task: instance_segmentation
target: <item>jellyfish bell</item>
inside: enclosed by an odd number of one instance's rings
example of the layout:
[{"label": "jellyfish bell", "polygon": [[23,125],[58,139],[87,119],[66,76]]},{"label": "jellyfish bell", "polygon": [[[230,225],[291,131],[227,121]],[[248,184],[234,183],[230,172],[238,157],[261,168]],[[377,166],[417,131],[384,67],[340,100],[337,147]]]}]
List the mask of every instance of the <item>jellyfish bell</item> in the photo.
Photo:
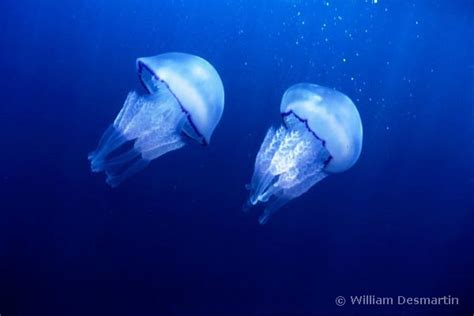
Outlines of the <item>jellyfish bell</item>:
[{"label": "jellyfish bell", "polygon": [[196,141],[204,145],[209,144],[212,135],[221,118],[224,108],[224,88],[218,73],[210,63],[198,56],[181,53],[168,53],[150,57],[137,58],[137,71],[141,82],[149,94],[141,96],[134,92],[129,93],[123,106],[113,123],[104,133],[96,150],[89,154],[92,172],[105,172],[107,178],[106,182],[113,187],[118,185],[132,175],[146,167],[150,161],[157,158],[166,153],[183,147],[187,142]]},{"label": "jellyfish bell", "polygon": [[219,75],[213,66],[203,58],[193,55],[181,53],[168,53],[150,57],[137,58],[137,70],[141,81],[148,92],[152,94],[156,93],[159,88],[156,83],[157,80],[165,85],[175,97],[183,111],[188,114],[188,118],[183,127],[183,132],[192,138],[204,144],[208,144],[213,132],[221,118],[224,108],[224,90],[222,82]]},{"label": "jellyfish bell", "polygon": [[338,172],[342,172],[353,166],[358,159],[360,155],[362,147],[363,129],[359,113],[356,107],[349,97],[339,91],[314,84],[306,83],[302,83],[291,86],[285,93],[282,99],[280,110],[285,122],[293,115],[306,124],[308,129],[318,138],[324,142],[325,148],[329,151],[331,158],[328,164],[325,168],[325,171],[334,173]]},{"label": "jellyfish bell", "polygon": [[245,209],[255,205],[260,202],[264,203],[268,202],[265,210],[259,221],[263,224],[268,220],[270,216],[284,204],[308,191],[312,186],[332,173],[342,172],[353,166],[360,156],[362,145],[362,125],[359,113],[353,102],[345,95],[335,90],[309,83],[300,83],[289,88],[284,94],[280,108],[283,119],[283,125],[278,129],[270,128],[256,157],[255,167],[251,182],[248,186],[250,190],[250,196],[246,204]]}]

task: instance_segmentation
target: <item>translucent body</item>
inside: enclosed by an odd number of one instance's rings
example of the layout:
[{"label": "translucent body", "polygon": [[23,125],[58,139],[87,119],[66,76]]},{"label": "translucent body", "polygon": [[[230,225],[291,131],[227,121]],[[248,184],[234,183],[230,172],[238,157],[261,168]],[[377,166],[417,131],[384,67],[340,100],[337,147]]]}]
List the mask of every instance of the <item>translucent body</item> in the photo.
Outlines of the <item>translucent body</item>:
[{"label": "translucent body", "polygon": [[282,99],[281,111],[285,124],[277,130],[270,128],[261,146],[256,158],[254,172],[249,186],[250,194],[244,210],[259,203],[268,203],[259,221],[263,225],[272,214],[287,202],[301,195],[332,172],[341,172],[351,167],[356,161],[360,155],[362,143],[362,126],[358,112],[351,100],[340,92],[312,84],[297,84],[286,91]]},{"label": "translucent body", "polygon": [[363,132],[361,120],[357,109],[354,104],[347,96],[336,90],[309,83],[300,83],[289,88],[285,93],[282,99],[280,110],[282,114],[293,113],[303,120],[307,121],[308,126],[319,138],[323,140],[332,157],[331,161],[325,169],[329,172],[342,172],[350,168],[358,159],[360,155],[362,147],[362,136]]},{"label": "translucent body", "polygon": [[[167,152],[181,148],[186,144],[184,135],[190,136],[203,144],[207,144],[222,114],[223,106],[223,88],[219,76],[212,66],[203,59],[196,56],[178,53],[171,53],[143,59],[152,61],[157,69],[166,69],[166,76],[159,78],[148,72],[148,77],[144,75],[142,66],[138,66],[140,77],[151,95],[140,96],[135,92],[129,93],[123,107],[110,127],[105,131],[95,151],[89,154],[92,172],[105,172],[108,184],[114,187],[135,173],[146,167],[150,161],[159,157]],[[192,79],[179,77],[185,76],[194,71],[201,73]],[[184,103],[179,98],[184,92],[187,98]],[[139,58],[137,65],[143,65]],[[183,104],[190,105],[186,109]],[[197,103],[188,103],[195,100]],[[172,66],[177,67],[173,71]],[[170,82],[164,81],[169,78]],[[199,125],[194,124],[199,121]]]}]

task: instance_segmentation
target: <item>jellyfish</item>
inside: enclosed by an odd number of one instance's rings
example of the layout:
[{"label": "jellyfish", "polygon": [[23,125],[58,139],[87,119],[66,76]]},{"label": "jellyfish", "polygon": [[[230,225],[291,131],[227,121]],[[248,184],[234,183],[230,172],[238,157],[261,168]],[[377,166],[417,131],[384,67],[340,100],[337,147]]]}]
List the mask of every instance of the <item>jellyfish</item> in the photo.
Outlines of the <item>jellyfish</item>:
[{"label": "jellyfish", "polygon": [[96,150],[90,153],[88,157],[93,172],[104,172],[106,176],[106,181],[111,187],[115,187],[134,174],[143,169],[153,160],[171,151],[181,148],[190,142],[195,141],[203,145],[208,145],[213,132],[221,118],[224,107],[224,88],[218,73],[210,63],[198,56],[182,53],[165,53],[158,56],[138,58],[136,64],[140,81],[149,94],[141,95],[134,91],[129,93],[122,108],[112,124],[106,130],[100,140]]},{"label": "jellyfish", "polygon": [[280,107],[283,123],[278,129],[270,128],[267,133],[256,157],[253,175],[250,184],[246,186],[250,191],[250,195],[244,206],[244,211],[259,203],[267,203],[264,211],[258,220],[262,224],[266,223],[272,214],[289,201],[305,193],[314,185],[332,173],[339,173],[351,168],[358,159],[361,153],[363,136],[361,119],[357,109],[354,104],[347,96],[336,90],[309,83],[300,83],[292,86],[284,93]]}]

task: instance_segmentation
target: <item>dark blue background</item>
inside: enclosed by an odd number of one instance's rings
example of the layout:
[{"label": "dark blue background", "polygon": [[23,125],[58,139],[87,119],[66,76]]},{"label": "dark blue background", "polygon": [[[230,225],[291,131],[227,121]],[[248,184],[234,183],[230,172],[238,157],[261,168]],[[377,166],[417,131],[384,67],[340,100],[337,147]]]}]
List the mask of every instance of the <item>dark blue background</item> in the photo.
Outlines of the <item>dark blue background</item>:
[{"label": "dark blue background", "polygon": [[[474,312],[474,43],[474,7],[471,1],[414,1],[379,0],[377,4],[363,0],[293,1],[286,0],[198,1],[106,1],[3,0],[0,4],[0,140],[2,147],[0,163],[0,315],[164,315],[469,315]],[[177,50],[199,55],[210,61],[221,75],[226,91],[226,109],[209,147],[189,146],[154,161],[147,169],[113,190],[105,184],[103,175],[91,175],[87,155],[118,112],[129,90],[140,88],[135,71],[135,58]],[[359,162],[346,173],[331,176],[277,213],[265,227],[257,224],[258,210],[246,215],[239,210],[247,194],[244,185],[249,182],[255,157],[268,126],[280,124],[279,102],[286,87],[303,80],[339,89],[351,97],[358,107],[364,124],[364,147]],[[459,296],[460,307],[418,306],[336,307],[334,297],[365,294],[384,296]]]}]

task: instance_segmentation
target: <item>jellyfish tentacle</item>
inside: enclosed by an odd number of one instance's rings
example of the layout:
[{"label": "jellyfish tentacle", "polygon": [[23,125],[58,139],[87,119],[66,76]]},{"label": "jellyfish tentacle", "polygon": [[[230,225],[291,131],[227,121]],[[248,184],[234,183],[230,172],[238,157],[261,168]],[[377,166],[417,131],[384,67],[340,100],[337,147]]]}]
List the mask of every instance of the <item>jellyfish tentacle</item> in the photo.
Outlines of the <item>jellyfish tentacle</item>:
[{"label": "jellyfish tentacle", "polygon": [[[116,130],[113,125],[109,125],[109,127],[108,127],[99,141],[98,146],[99,149],[103,147],[106,143],[113,142],[118,139],[122,137],[121,136],[120,134],[116,132]],[[96,152],[93,152],[89,155],[92,155]]]},{"label": "jellyfish tentacle", "polygon": [[271,201],[266,207],[262,214],[259,218],[259,223],[262,225],[266,224],[271,216],[289,201],[290,201],[290,198],[283,196],[279,196]]},{"label": "jellyfish tentacle", "polygon": [[110,171],[106,171],[107,178],[106,181],[111,187],[116,187],[126,179],[145,168],[149,163],[149,160],[139,158],[128,167],[121,173],[117,174]]},{"label": "jellyfish tentacle", "polygon": [[134,160],[138,157],[140,156],[140,152],[139,152],[133,148],[111,159],[104,162],[104,169],[109,169],[115,165],[120,166],[118,165],[123,165],[129,162]]},{"label": "jellyfish tentacle", "polygon": [[266,200],[263,198],[270,189],[275,183],[277,179],[274,175],[269,172],[266,172],[259,177],[257,186],[255,190],[251,195],[250,200],[253,205],[257,204],[260,201],[264,202],[269,199],[267,198]]},{"label": "jellyfish tentacle", "polygon": [[117,130],[115,126],[111,125],[104,133],[100,141],[97,149],[89,154],[88,157],[91,163],[91,170],[94,172],[100,172],[104,170],[104,164],[107,159],[109,155],[127,142],[127,140],[121,132]]}]

